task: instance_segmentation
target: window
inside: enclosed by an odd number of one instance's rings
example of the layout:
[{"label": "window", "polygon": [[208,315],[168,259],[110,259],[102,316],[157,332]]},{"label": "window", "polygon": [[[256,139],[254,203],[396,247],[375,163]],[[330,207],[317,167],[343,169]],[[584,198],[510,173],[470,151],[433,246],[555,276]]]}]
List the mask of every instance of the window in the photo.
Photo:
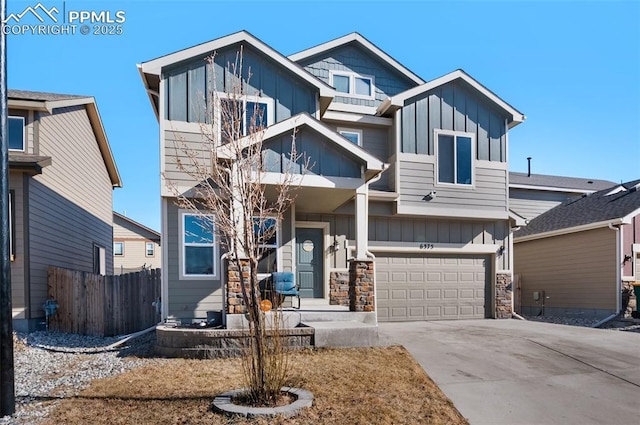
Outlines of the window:
[{"label": "window", "polygon": [[182,216],[182,276],[187,277],[215,277],[215,254],[216,256],[213,216],[208,214],[198,214],[184,213]]},{"label": "window", "polygon": [[8,119],[8,126],[9,150],[25,151],[25,133],[24,129],[25,125],[25,119],[22,117],[13,117],[9,116]]},{"label": "window", "polygon": [[353,143],[357,145],[362,146],[362,131],[356,129],[338,128],[338,132],[344,137],[351,141]]},{"label": "window", "polygon": [[114,242],[113,246],[114,256],[123,256],[124,254],[124,242]]},{"label": "window", "polygon": [[146,257],[153,257],[155,252],[155,246],[153,242],[146,242],[145,247],[145,253]]},{"label": "window", "polygon": [[[244,136],[267,127],[273,123],[273,100],[268,98],[252,96],[246,96],[234,98],[226,93],[218,93],[219,101],[219,106],[217,112],[217,119],[220,132],[220,138],[224,143],[232,140],[235,135],[240,135]],[[233,124],[240,127],[232,127]]]},{"label": "window", "polygon": [[350,72],[346,72],[330,71],[330,83],[338,93],[343,93],[352,96],[373,99],[375,94],[374,80],[373,76],[361,75]]},{"label": "window", "polygon": [[437,151],[437,182],[461,185],[472,185],[473,181],[473,167],[474,149],[473,136],[467,133],[459,133],[436,131],[436,137],[437,143],[436,147]]},{"label": "window", "polygon": [[256,235],[257,242],[260,249],[259,254],[258,273],[264,273],[265,274],[277,271],[278,225],[276,218],[264,218],[261,223],[259,217],[254,217],[254,231]]}]

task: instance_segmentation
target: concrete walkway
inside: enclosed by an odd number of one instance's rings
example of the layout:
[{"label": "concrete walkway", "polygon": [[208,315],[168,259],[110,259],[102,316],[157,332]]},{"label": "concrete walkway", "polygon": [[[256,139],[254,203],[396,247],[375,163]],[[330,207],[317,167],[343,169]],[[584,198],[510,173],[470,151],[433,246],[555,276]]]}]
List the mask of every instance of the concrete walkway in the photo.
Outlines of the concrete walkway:
[{"label": "concrete walkway", "polygon": [[472,425],[485,424],[623,424],[640,423],[640,333],[623,332],[512,320],[458,321],[383,323],[379,324],[379,338],[382,345],[401,344],[408,350]]}]

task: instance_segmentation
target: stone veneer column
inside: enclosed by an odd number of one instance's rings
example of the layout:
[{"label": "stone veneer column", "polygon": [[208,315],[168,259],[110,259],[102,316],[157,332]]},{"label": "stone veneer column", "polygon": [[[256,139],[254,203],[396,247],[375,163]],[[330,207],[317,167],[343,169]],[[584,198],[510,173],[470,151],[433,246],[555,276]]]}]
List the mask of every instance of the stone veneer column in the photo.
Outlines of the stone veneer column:
[{"label": "stone veneer column", "polygon": [[[251,286],[249,264],[248,260],[240,260],[237,262],[233,260],[227,260],[227,270],[226,295],[227,314],[242,314],[246,312],[246,308],[242,293],[242,285],[243,283],[249,292]],[[238,263],[241,265],[239,270]]]},{"label": "stone veneer column", "polygon": [[512,306],[511,302],[512,292],[512,287],[511,274],[507,273],[496,273],[496,290],[495,294],[496,298],[496,319],[506,319],[512,317]]},{"label": "stone veneer column", "polygon": [[370,260],[350,260],[349,267],[349,303],[350,311],[363,312],[371,312],[375,310],[374,295],[374,261]]},{"label": "stone veneer column", "polygon": [[349,272],[343,271],[332,271],[330,274],[330,305],[350,306],[349,295]]}]

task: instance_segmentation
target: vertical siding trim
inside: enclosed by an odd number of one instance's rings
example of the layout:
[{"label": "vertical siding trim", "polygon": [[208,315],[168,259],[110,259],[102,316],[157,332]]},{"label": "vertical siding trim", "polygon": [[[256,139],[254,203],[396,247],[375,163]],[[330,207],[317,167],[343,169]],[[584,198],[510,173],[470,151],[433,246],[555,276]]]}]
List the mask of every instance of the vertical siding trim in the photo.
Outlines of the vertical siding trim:
[{"label": "vertical siding trim", "polygon": [[30,285],[31,287],[30,270],[30,239],[29,204],[29,191],[30,177],[26,174],[22,175],[23,180],[22,184],[23,188],[22,200],[23,204],[23,239],[24,285],[24,298],[25,318],[29,319],[32,318],[31,312]]}]

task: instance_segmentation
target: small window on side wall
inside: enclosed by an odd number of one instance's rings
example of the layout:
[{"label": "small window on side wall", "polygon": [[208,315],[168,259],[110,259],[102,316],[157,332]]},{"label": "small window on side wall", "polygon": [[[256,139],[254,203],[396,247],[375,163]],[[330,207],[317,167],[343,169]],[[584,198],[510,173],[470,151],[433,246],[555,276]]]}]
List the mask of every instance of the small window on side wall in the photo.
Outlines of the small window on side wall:
[{"label": "small window on side wall", "polygon": [[182,277],[187,278],[210,278],[216,276],[216,254],[214,220],[213,215],[205,214],[183,213],[181,227],[182,263]]},{"label": "small window on side wall", "polygon": [[357,129],[339,128],[338,127],[338,132],[344,137],[349,140],[353,143],[357,145],[362,146],[362,131]]},{"label": "small window on side wall", "polygon": [[21,151],[25,151],[25,119],[22,117],[14,117],[10,116],[8,119],[8,126],[9,150]]},{"label": "small window on side wall", "polygon": [[113,247],[114,256],[123,256],[124,254],[124,243],[122,242],[114,242]]},{"label": "small window on side wall", "polygon": [[437,182],[439,183],[472,186],[473,181],[474,136],[468,133],[446,132],[436,132],[437,172]]},{"label": "small window on side wall", "polygon": [[146,242],[145,247],[145,253],[146,257],[153,257],[155,253],[155,246],[153,242]]}]

